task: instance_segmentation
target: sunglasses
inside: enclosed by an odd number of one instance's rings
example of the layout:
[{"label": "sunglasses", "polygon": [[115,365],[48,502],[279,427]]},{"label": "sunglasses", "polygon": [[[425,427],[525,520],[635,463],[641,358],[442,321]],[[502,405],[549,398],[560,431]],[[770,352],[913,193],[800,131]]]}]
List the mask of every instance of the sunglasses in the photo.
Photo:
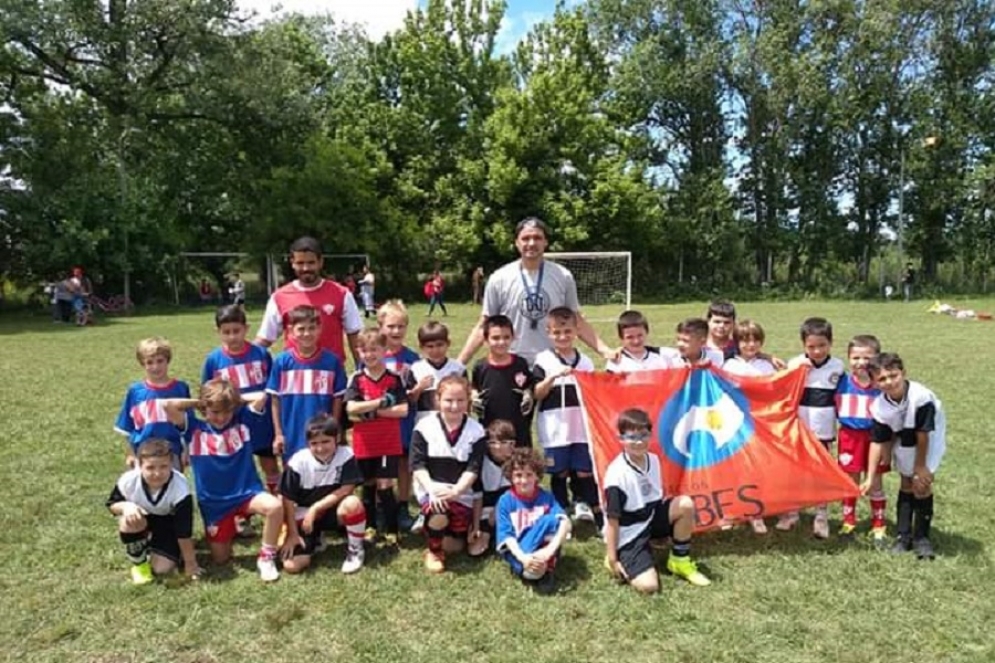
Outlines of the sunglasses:
[{"label": "sunglasses", "polygon": [[647,441],[650,437],[650,433],[647,431],[641,431],[637,432],[627,432],[620,435],[620,440],[628,442],[642,442]]}]

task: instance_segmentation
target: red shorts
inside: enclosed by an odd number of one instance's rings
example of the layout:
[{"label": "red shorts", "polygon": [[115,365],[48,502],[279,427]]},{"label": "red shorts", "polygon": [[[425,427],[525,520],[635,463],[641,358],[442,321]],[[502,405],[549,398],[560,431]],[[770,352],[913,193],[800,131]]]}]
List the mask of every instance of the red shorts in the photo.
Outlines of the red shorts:
[{"label": "red shorts", "polygon": [[433,514],[444,514],[448,516],[449,523],[446,528],[448,534],[464,534],[468,532],[473,512],[472,508],[455,501],[450,501],[443,510],[434,510],[430,502],[421,503],[420,507],[421,513],[427,517]]},{"label": "red shorts", "polygon": [[[850,474],[863,473],[867,471],[867,467],[871,442],[871,431],[840,427],[838,438],[838,463],[842,470]],[[876,472],[881,475],[890,471],[890,458],[882,456]]]},{"label": "red shorts", "polygon": [[252,497],[228,513],[215,523],[205,528],[205,537],[208,543],[230,543],[237,535],[236,518],[244,518],[250,515],[249,507]]}]

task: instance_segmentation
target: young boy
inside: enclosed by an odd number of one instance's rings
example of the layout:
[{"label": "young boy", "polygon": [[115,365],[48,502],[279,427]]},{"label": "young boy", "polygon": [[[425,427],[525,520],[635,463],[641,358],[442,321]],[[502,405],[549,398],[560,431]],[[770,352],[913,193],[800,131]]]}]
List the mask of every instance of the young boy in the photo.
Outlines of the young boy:
[{"label": "young boy", "polygon": [[[228,380],[238,388],[241,394],[264,393],[273,362],[269,350],[246,342],[247,322],[243,307],[233,304],[218,308],[215,317],[216,327],[222,344],[206,356],[201,375],[201,384],[216,378]],[[272,417],[268,411],[265,416],[253,419],[256,429],[252,431],[253,451],[270,492],[275,492],[280,479],[279,468],[273,452],[274,430]]]},{"label": "young boy", "polygon": [[477,481],[474,486],[474,495],[473,512],[468,540],[468,554],[473,557],[484,555],[491,547],[496,519],[495,508],[499,499],[511,485],[509,479],[505,477],[502,468],[505,462],[510,458],[516,443],[515,429],[511,422],[499,419],[492,422],[487,428],[487,446]]},{"label": "young boy", "polygon": [[[388,370],[398,375],[408,389],[412,365],[419,360],[419,355],[404,344],[409,323],[409,316],[405,306],[400,300],[394,299],[383,303],[377,311],[377,319],[379,328],[386,338],[387,350],[383,360]],[[401,430],[402,454],[398,459],[398,527],[406,532],[414,523],[408,508],[411,492],[411,473],[408,466],[408,453],[416,418],[416,410],[413,397],[408,393],[409,407],[407,416],[401,420]]]},{"label": "young boy", "polygon": [[346,386],[345,371],[335,354],[319,346],[320,320],[317,310],[310,306],[302,305],[291,310],[287,317],[287,334],[294,339],[293,347],[279,354],[274,361],[266,386],[266,393],[271,394],[270,406],[274,428],[273,451],[286,462],[295,454],[306,447],[306,424],[314,416],[321,413],[329,413],[338,420],[342,414],[342,399]]},{"label": "young boy", "polygon": [[318,414],[309,421],[306,428],[307,448],[296,453],[289,461],[284,469],[280,485],[287,531],[282,551],[284,571],[297,574],[309,567],[313,556],[322,546],[322,532],[344,529],[347,537],[347,551],[341,570],[345,575],[360,571],[364,563],[363,543],[366,526],[366,515],[362,503],[353,493],[363,481],[351,448],[338,443],[340,432],[337,421],[330,414]]},{"label": "young boy", "polygon": [[193,503],[186,478],[172,466],[172,456],[169,442],[152,438],[140,444],[136,454],[137,467],[128,470],[118,480],[107,501],[107,505],[112,514],[118,517],[118,530],[128,558],[131,563],[131,580],[135,585],[149,584],[158,575],[168,574],[182,561],[185,573],[190,579],[197,579],[200,573],[192,538],[193,516]]},{"label": "young boy", "polygon": [[666,565],[669,572],[697,586],[708,586],[710,581],[689,557],[695,516],[693,499],[685,495],[665,497],[659,458],[647,450],[652,428],[650,418],[644,410],[628,408],[618,416],[618,429],[623,450],[609,465],[605,473],[606,517],[605,538],[607,550],[606,565],[613,576],[629,584],[642,593],[654,593],[659,590],[659,581],[650,544],[651,539],[672,538],[672,548]]},{"label": "young boy", "polygon": [[933,559],[935,555],[929,536],[934,510],[932,485],[945,451],[946,418],[940,401],[933,392],[920,383],[907,379],[902,359],[895,353],[882,353],[870,364],[869,371],[881,393],[872,403],[871,412],[874,422],[866,478],[860,487],[865,494],[875,486],[877,468],[888,447],[892,446],[892,462],[902,478],[897,503],[897,538],[892,551],[899,554],[913,549],[920,560]]},{"label": "young boy", "polygon": [[707,347],[722,353],[724,360],[734,357],[738,349],[734,334],[734,329],[736,322],[736,310],[734,305],[726,300],[713,300],[708,307],[706,318],[708,329]]},{"label": "young boy", "polygon": [[425,323],[418,329],[419,348],[424,357],[412,364],[406,384],[410,400],[415,406],[416,423],[438,411],[436,399],[436,386],[441,379],[449,375],[466,375],[466,369],[461,363],[447,357],[450,346],[449,331],[445,324],[433,320]]},{"label": "young boy", "polygon": [[[839,421],[838,460],[841,469],[849,474],[856,484],[860,485],[863,473],[867,470],[873,424],[871,413],[871,403],[882,393],[875,386],[868,370],[871,363],[881,350],[878,339],[870,335],[857,335],[849,342],[847,352],[850,371],[840,382],[836,394],[836,408]],[[881,548],[886,545],[886,530],[885,523],[886,501],[882,481],[883,474],[890,471],[888,454],[874,472],[875,480],[870,492],[872,537],[876,547]],[[841,538],[853,538],[856,527],[856,497],[843,500]]]},{"label": "young boy", "polygon": [[472,370],[472,401],[474,409],[480,416],[481,423],[486,426],[496,419],[507,419],[515,425],[518,447],[531,447],[531,416],[533,405],[533,380],[528,363],[524,358],[510,353],[510,345],[515,336],[511,320],[502,314],[488,317],[484,324],[483,332],[488,351],[486,358],[477,361]]},{"label": "young boy", "polygon": [[162,439],[169,442],[173,457],[173,466],[182,471],[184,462],[184,432],[187,428],[186,422],[178,427],[169,421],[163,406],[165,399],[190,398],[190,390],[187,383],[169,377],[169,367],[172,357],[171,345],[166,339],[159,337],[150,337],[139,342],[136,349],[136,359],[145,371],[145,379],[130,385],[115,424],[115,430],[129,439],[125,459],[127,467],[133,467],[135,463],[135,452],[142,442],[149,439]]},{"label": "young boy", "polygon": [[660,348],[646,345],[646,340],[650,327],[648,321],[640,311],[628,310],[621,314],[617,322],[618,336],[622,343],[622,349],[617,359],[608,361],[606,371],[613,373],[625,373],[664,369],[676,366],[679,360],[678,353],[671,348]]},{"label": "young boy", "polygon": [[257,559],[257,568],[264,583],[278,580],[277,557],[277,543],[283,518],[282,501],[265,490],[254,467],[251,434],[254,427],[251,418],[262,416],[263,394],[250,394],[245,401],[231,382],[214,378],[201,387],[198,400],[182,399],[166,401],[165,408],[170,420],[178,424],[184,421],[186,410],[197,408],[204,418],[191,418],[190,460],[194,475],[197,498],[212,559],[215,564],[226,564],[231,557],[233,540],[236,534],[236,519],[258,514],[264,518],[261,547]]},{"label": "young boy", "polygon": [[545,464],[543,457],[533,449],[515,449],[502,471],[511,484],[511,489],[500,497],[497,506],[497,548],[511,568],[512,572],[538,593],[549,594],[555,591],[555,569],[561,549],[571,530],[571,522],[554,497],[540,486]]},{"label": "young boy", "polygon": [[547,331],[554,348],[538,353],[533,367],[534,391],[538,406],[538,437],[546,458],[547,468],[551,475],[551,491],[559,504],[565,511],[570,507],[569,481],[574,503],[574,519],[595,523],[599,532],[604,524],[594,477],[584,415],[581,408],[576,381],[572,376],[575,371],[594,372],[594,363],[574,347],[577,336],[577,314],[569,308],[557,307],[547,313]]},{"label": "young boy", "polygon": [[[827,450],[831,450],[836,434],[836,415],[835,396],[839,383],[846,370],[841,360],[830,355],[833,337],[832,325],[825,318],[813,317],[805,320],[800,327],[800,336],[805,353],[789,361],[789,368],[805,365],[810,366],[799,407],[799,416]],[[829,537],[828,514],[826,504],[816,507],[816,513],[813,523],[813,535],[821,540]],[[777,530],[785,531],[793,529],[799,519],[798,511],[782,514],[776,525]]]},{"label": "young boy", "polygon": [[700,318],[688,318],[676,325],[676,348],[680,356],[680,365],[695,367],[705,367],[710,365],[719,368],[723,366],[725,358],[722,352],[707,345],[709,327],[709,323]]},{"label": "young boy", "polygon": [[364,478],[363,505],[368,518],[374,514],[374,529],[368,533],[371,539],[384,534],[389,543],[395,543],[398,535],[398,506],[394,488],[399,469],[399,458],[403,453],[401,437],[401,422],[408,414],[407,394],[400,377],[386,368],[384,357],[387,351],[387,338],[378,329],[366,329],[358,334],[357,344],[362,366],[351,378],[345,393],[346,411],[353,424],[353,449],[361,474]]},{"label": "young boy", "polygon": [[411,465],[421,511],[424,516],[427,547],[425,554],[425,569],[432,573],[439,573],[445,570],[445,555],[461,551],[468,535],[474,500],[472,488],[480,473],[486,441],[486,435],[481,425],[468,416],[470,386],[464,377],[452,375],[443,379],[437,387],[439,414],[422,420],[416,427],[411,446]]}]

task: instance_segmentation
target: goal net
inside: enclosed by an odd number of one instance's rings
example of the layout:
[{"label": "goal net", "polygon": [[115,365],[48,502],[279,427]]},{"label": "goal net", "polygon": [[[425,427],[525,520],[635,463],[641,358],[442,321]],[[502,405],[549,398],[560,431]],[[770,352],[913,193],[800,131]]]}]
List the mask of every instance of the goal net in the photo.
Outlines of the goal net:
[{"label": "goal net", "polygon": [[632,261],[630,252],[565,252],[557,253],[546,253],[544,257],[565,267],[573,274],[577,286],[580,305],[586,309],[595,306],[604,306],[621,311],[631,308]]},{"label": "goal net", "polygon": [[[353,254],[323,254],[323,275],[327,278],[332,279],[344,284],[350,275],[357,283],[361,277],[363,265],[369,265],[369,255],[364,253],[357,253]],[[283,284],[293,280],[294,276],[290,263],[290,258],[288,254],[268,256],[269,268],[268,288],[271,293]]]}]

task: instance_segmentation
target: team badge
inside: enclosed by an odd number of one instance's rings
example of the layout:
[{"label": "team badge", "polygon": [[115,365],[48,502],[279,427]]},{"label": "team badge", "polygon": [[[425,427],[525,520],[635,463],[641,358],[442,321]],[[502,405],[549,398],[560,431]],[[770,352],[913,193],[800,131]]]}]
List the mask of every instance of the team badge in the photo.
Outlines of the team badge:
[{"label": "team badge", "polygon": [[335,312],[335,306],[332,304],[326,304],[322,306],[322,310],[325,315],[330,316]]},{"label": "team badge", "polygon": [[843,374],[837,373],[832,373],[829,377],[829,381],[833,386],[837,385]]},{"label": "team badge", "polygon": [[659,443],[669,460],[687,469],[700,469],[720,463],[739,452],[753,436],[754,425],[746,398],[735,386],[707,370],[693,370],[682,388],[667,401],[660,413],[657,425]]}]

